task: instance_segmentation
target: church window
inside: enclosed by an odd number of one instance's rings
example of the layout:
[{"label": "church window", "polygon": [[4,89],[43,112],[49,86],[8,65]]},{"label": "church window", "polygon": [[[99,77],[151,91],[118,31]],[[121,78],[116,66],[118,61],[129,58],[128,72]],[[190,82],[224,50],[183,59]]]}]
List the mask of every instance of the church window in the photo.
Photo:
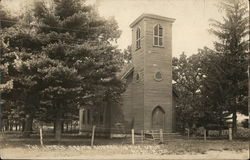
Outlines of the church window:
[{"label": "church window", "polygon": [[136,75],[136,80],[138,81],[140,77],[138,72]]},{"label": "church window", "polygon": [[139,28],[137,28],[136,33],[136,49],[140,49],[141,47],[141,29]]},{"label": "church window", "polygon": [[161,25],[159,24],[157,24],[154,28],[153,40],[154,42],[153,41],[154,46],[163,46],[163,29]]},{"label": "church window", "polygon": [[155,80],[160,81],[163,79],[162,76],[161,71],[160,73],[159,71],[155,73],[154,78]]}]

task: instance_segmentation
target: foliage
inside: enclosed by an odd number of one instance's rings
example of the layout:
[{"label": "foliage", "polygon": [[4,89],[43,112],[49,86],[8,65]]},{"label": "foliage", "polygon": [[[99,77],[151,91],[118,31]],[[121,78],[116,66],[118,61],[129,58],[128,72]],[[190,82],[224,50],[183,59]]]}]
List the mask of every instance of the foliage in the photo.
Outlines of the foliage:
[{"label": "foliage", "polygon": [[9,92],[4,92],[4,97],[8,102],[19,103],[16,107],[22,106],[21,109],[24,116],[29,115],[33,118],[43,121],[57,122],[60,123],[64,113],[69,112],[76,113],[77,108],[81,106],[93,106],[103,99],[117,99],[123,90],[123,84],[120,80],[116,79],[116,72],[120,69],[121,63],[118,59],[121,53],[112,44],[120,35],[117,24],[113,18],[106,20],[100,16],[93,6],[89,6],[79,0],[55,0],[50,3],[43,1],[35,1],[33,7],[26,13],[20,15],[21,20],[12,27],[7,29],[3,36],[4,40],[8,45],[7,49],[3,56],[2,63],[5,68],[5,83],[13,82],[13,87]]},{"label": "foliage", "polygon": [[221,129],[225,124],[225,122],[230,114],[233,114],[233,122],[234,134],[236,130],[236,113],[239,112],[247,114],[247,91],[248,87],[247,78],[247,57],[249,53],[248,47],[249,43],[249,39],[248,35],[249,31],[248,26],[247,6],[245,2],[241,0],[230,0],[226,1],[222,1],[219,6],[224,15],[222,22],[211,20],[211,25],[210,32],[218,38],[218,41],[214,42],[215,49],[213,50],[207,48],[199,49],[197,54],[187,57],[183,54],[178,58],[173,58],[173,78],[176,82],[175,86],[180,96],[177,105],[178,117],[182,124],[189,123],[189,128],[192,123],[206,127],[209,123],[219,125]]},{"label": "foliage", "polygon": [[0,5],[0,13],[1,27],[2,29],[11,27],[12,26],[16,23],[17,20],[16,17],[12,16],[6,8],[4,8],[4,7],[1,3]]},{"label": "foliage", "polygon": [[218,66],[220,67],[218,71],[220,75],[220,80],[224,85],[225,90],[224,93],[225,100],[224,105],[229,107],[225,110],[233,114],[233,128],[234,134],[236,131],[237,122],[236,124],[237,117],[236,113],[239,112],[247,114],[247,91],[248,87],[247,83],[248,77],[247,72],[248,64],[247,57],[249,53],[248,47],[249,45],[249,21],[247,5],[245,1],[241,0],[228,0],[220,3],[220,8],[224,11],[225,15],[223,18],[222,22],[211,20],[211,25],[210,32],[215,35],[219,39],[215,43],[215,51],[220,57],[220,62]]},{"label": "foliage", "polygon": [[250,128],[249,126],[250,122],[249,124],[249,119],[245,119],[245,120],[241,122],[242,127],[245,128]]},{"label": "foliage", "polygon": [[125,49],[124,49],[123,53],[124,59],[126,63],[132,63],[132,46],[131,45],[129,46]]},{"label": "foliage", "polygon": [[200,55],[194,55],[190,57],[187,57],[184,53],[182,54],[181,54],[179,59],[177,58],[173,58],[172,62],[173,70],[173,79],[176,83],[175,82],[174,86],[178,93],[177,106],[177,115],[178,119],[177,120],[182,124],[181,128],[184,129],[184,127],[193,127],[191,126],[195,123],[196,125],[198,120],[199,121],[200,114],[202,113],[200,92],[201,86],[201,82],[203,78],[202,71],[201,73]]},{"label": "foliage", "polygon": [[249,139],[250,137],[250,129],[248,128],[238,127],[236,134],[236,138],[240,138]]}]

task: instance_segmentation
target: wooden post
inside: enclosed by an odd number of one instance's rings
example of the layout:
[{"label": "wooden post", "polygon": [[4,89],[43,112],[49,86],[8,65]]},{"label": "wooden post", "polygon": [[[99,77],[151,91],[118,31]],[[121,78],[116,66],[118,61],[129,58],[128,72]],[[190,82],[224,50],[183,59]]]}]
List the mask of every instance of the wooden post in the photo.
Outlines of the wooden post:
[{"label": "wooden post", "polygon": [[40,133],[39,131],[40,135],[40,143],[42,147],[43,145],[43,137],[42,130],[42,126],[40,126],[39,129]]},{"label": "wooden post", "polygon": [[163,131],[164,130],[160,129],[160,142],[163,143]]},{"label": "wooden post", "polygon": [[134,146],[135,141],[134,137],[135,139],[134,134],[134,129],[131,130],[132,138],[132,143]]},{"label": "wooden post", "polygon": [[229,139],[231,142],[232,138],[232,129],[233,128],[229,127]]},{"label": "wooden post", "polygon": [[94,143],[94,138],[95,130],[96,126],[94,125],[93,124],[92,132],[91,145],[92,148]]},{"label": "wooden post", "polygon": [[142,129],[141,131],[141,142],[143,143],[144,138],[144,134]]},{"label": "wooden post", "polygon": [[206,129],[204,129],[204,141],[206,141]]},{"label": "wooden post", "polygon": [[[83,127],[83,109],[79,109],[79,133],[80,135]],[[71,132],[72,130],[72,120],[71,122]]]}]

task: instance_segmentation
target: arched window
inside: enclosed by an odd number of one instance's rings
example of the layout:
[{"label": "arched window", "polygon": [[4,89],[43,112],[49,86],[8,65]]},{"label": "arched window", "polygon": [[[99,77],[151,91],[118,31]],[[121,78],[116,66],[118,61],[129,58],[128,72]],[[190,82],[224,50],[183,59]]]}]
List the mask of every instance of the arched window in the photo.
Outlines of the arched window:
[{"label": "arched window", "polygon": [[136,75],[136,80],[139,81],[140,77],[138,72]]},{"label": "arched window", "polygon": [[154,38],[153,36],[154,40],[153,39],[154,43],[153,41],[154,45],[155,46],[163,46],[163,29],[161,25],[159,24],[157,24],[154,28],[154,35],[153,33]]},{"label": "arched window", "polygon": [[141,29],[139,28],[137,28],[136,33],[136,49],[142,48],[141,47]]}]

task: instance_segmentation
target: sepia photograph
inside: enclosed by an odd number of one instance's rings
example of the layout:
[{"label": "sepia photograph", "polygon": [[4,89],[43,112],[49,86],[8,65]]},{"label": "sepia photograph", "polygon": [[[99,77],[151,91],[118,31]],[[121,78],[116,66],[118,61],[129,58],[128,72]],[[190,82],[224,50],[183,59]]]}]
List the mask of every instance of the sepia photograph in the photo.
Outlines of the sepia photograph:
[{"label": "sepia photograph", "polygon": [[246,160],[250,158],[250,122],[249,118],[250,110],[249,102],[250,80],[249,54],[250,50],[249,0],[0,0],[0,136],[0,160],[15,159],[21,159],[34,160],[38,159],[129,160],[187,160],[200,159],[213,160],[217,159],[230,160]]}]

